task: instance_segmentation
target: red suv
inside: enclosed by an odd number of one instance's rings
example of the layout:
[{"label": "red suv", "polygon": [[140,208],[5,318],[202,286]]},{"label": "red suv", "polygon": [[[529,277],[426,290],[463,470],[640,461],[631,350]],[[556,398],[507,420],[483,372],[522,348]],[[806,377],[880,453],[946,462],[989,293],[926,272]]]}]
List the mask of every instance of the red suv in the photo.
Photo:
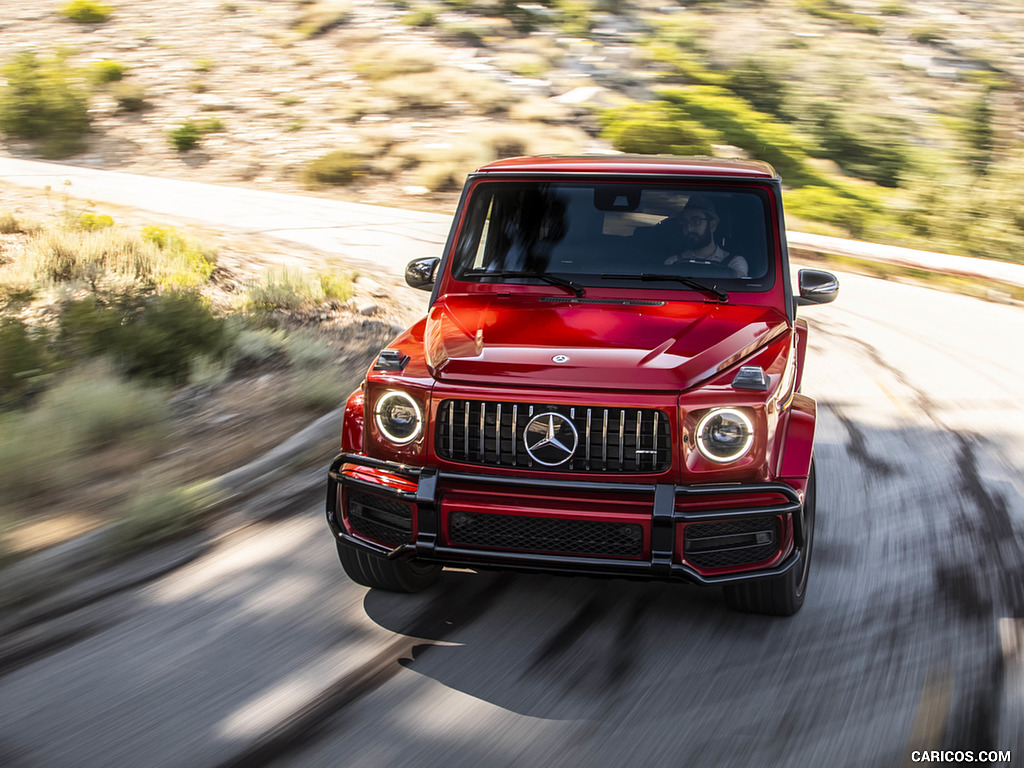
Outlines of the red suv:
[{"label": "red suv", "polygon": [[444,565],[598,576],[663,579],[722,586],[729,606],[744,611],[791,616],[804,602],[815,521],[814,401],[799,393],[807,345],[807,324],[796,317],[797,305],[830,302],[839,290],[834,275],[801,269],[798,296],[792,292],[779,176],[760,162],[666,157],[521,157],[492,163],[469,176],[443,256],[412,261],[405,276],[410,285],[432,291],[429,313],[384,349],[345,408],[341,452],[330,468],[326,514],[346,573],[359,584],[392,591],[418,591],[434,583]]}]

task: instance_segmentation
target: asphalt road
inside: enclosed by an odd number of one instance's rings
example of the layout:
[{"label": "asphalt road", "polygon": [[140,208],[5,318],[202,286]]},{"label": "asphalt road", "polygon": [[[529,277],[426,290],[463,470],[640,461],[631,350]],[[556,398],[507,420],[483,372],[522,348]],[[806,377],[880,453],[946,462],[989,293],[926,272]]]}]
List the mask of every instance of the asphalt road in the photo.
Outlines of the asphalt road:
[{"label": "asphalt road", "polygon": [[1024,608],[1024,359],[1024,310],[916,287],[843,274],[839,302],[803,311],[813,329],[803,389],[819,402],[817,538],[809,594],[803,610],[790,620],[752,617],[726,611],[717,591],[677,585],[448,571],[438,586],[415,597],[370,592],[344,578],[316,501],[285,519],[248,529],[198,560],[142,588],[91,606],[86,630],[50,654],[0,675],[0,765],[28,768],[56,766],[444,766],[450,768],[489,766],[905,766],[916,749],[1011,750],[1015,763],[1024,758],[1024,685],[1019,654]]}]

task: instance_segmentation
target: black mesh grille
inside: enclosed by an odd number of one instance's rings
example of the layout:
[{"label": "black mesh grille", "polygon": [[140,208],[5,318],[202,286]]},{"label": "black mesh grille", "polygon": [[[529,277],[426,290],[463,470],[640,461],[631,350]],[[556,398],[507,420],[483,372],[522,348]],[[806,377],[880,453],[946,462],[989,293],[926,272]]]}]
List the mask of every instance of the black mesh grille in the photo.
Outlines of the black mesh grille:
[{"label": "black mesh grille", "polygon": [[686,527],[684,535],[684,550],[686,559],[694,565],[704,568],[713,568],[746,565],[766,561],[773,557],[779,548],[780,518],[773,516],[760,517],[690,525]]},{"label": "black mesh grille", "polygon": [[[481,465],[530,468],[541,471],[649,473],[666,471],[670,466],[672,455],[670,418],[664,413],[653,409],[556,405],[458,400],[446,400],[440,404],[437,417],[436,450],[444,459]],[[576,450],[568,461],[550,467],[542,462],[561,461],[562,455],[535,461],[526,450],[524,430],[535,416],[554,412],[567,418],[576,430]],[[571,430],[559,435],[563,444],[572,442]]]},{"label": "black mesh grille", "polygon": [[452,544],[530,551],[598,555],[639,556],[643,550],[643,531],[641,525],[615,523],[462,512],[453,512],[449,517],[449,539]]},{"label": "black mesh grille", "polygon": [[358,491],[348,493],[348,520],[355,531],[375,540],[395,546],[410,541],[412,532],[412,514],[410,506],[401,502]]}]

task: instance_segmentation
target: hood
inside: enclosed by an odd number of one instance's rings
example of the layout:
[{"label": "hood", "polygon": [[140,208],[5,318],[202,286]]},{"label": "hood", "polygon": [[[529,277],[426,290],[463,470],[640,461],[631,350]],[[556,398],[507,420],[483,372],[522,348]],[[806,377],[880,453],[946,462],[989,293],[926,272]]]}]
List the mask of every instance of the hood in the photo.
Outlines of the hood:
[{"label": "hood", "polygon": [[427,319],[424,340],[427,364],[434,378],[445,383],[500,384],[519,386],[676,391],[691,388],[752,353],[786,330],[786,317],[770,307],[669,301],[662,305],[530,296],[448,296],[434,304]]}]

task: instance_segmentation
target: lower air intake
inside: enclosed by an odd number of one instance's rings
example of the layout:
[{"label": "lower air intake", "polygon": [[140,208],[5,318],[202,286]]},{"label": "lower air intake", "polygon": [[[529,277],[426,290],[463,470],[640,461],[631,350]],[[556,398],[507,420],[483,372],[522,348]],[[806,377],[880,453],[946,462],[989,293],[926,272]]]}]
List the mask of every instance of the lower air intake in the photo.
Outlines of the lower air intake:
[{"label": "lower air intake", "polygon": [[394,546],[409,542],[412,535],[412,508],[407,504],[371,494],[356,491],[348,493],[348,521],[355,532],[382,543]]},{"label": "lower air intake", "polygon": [[778,551],[780,536],[780,522],[776,515],[719,522],[692,524],[687,526],[684,533],[684,556],[690,564],[703,568],[735,567],[763,562],[771,559]]},{"label": "lower air intake", "polygon": [[475,513],[456,511],[449,515],[449,541],[454,545],[567,554],[617,556],[640,556],[643,551],[643,530],[640,525],[592,521],[559,519],[509,515]]}]

